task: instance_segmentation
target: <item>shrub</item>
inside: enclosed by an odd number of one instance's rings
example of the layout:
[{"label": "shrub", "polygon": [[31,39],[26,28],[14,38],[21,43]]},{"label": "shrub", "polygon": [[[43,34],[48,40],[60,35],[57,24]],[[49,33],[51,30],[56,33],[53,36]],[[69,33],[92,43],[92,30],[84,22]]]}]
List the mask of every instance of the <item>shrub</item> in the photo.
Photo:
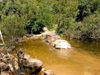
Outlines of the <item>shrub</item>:
[{"label": "shrub", "polygon": [[33,33],[37,34],[41,33],[42,29],[44,26],[44,20],[40,18],[36,17],[38,18],[35,18],[31,19],[30,24],[31,28],[33,32]]}]

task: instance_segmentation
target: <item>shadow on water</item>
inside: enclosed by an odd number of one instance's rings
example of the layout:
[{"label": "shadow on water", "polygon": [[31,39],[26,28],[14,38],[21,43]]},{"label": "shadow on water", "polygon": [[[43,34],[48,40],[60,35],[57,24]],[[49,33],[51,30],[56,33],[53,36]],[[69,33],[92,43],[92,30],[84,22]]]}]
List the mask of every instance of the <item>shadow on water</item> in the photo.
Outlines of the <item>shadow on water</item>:
[{"label": "shadow on water", "polygon": [[[83,42],[76,40],[71,40],[63,38],[63,39],[68,40],[69,40],[69,41],[74,49],[56,49],[54,48],[50,45],[45,42],[44,43],[41,39],[33,40],[29,40],[29,39],[25,42],[24,43],[20,43],[18,47],[23,49],[26,53],[30,54],[31,57],[37,58],[44,62],[44,66],[46,70],[50,70],[50,69],[54,71],[55,75],[100,75],[100,59],[96,57],[100,57],[99,56],[95,56],[95,55],[89,53],[97,49],[92,49],[95,48],[99,49],[99,46],[94,46],[95,45],[97,44],[91,43],[90,42],[88,43],[83,41]],[[95,51],[94,52],[99,54],[99,50]],[[93,47],[89,47],[92,45]]]}]

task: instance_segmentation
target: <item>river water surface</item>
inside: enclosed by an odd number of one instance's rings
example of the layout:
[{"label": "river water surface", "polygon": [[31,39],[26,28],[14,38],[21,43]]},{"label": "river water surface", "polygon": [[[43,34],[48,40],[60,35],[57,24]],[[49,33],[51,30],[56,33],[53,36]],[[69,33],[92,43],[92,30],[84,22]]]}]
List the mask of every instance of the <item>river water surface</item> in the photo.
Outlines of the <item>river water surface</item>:
[{"label": "river water surface", "polygon": [[50,45],[45,42],[41,42],[43,41],[41,39],[33,40],[35,39],[31,40],[29,38],[26,42],[22,43],[20,43],[18,47],[23,49],[25,53],[29,54],[31,57],[40,59],[43,63],[44,61],[43,67],[47,70],[52,70],[54,71],[54,75],[100,75],[100,60],[99,56],[100,51],[99,48],[100,50],[100,45],[98,45],[98,43],[93,42],[89,42],[74,40],[64,39],[67,40],[71,43],[72,47],[72,49],[56,49]]}]

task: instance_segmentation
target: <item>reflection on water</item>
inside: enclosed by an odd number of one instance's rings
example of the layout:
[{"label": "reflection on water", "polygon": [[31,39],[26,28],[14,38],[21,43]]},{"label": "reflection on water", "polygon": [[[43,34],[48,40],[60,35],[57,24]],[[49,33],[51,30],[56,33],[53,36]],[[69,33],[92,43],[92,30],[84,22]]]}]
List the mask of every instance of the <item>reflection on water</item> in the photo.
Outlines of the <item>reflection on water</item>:
[{"label": "reflection on water", "polygon": [[[19,46],[20,49],[21,47],[24,51],[25,52],[29,54],[30,54],[31,57],[37,58],[44,62],[44,68],[45,66],[46,70],[50,70],[50,69],[54,71],[55,75],[100,75],[100,60],[95,56],[90,54],[88,49],[88,51],[85,51],[85,48],[82,48],[86,45],[80,45],[82,44],[71,40],[69,40],[69,41],[75,49],[56,49],[54,48],[50,45],[44,42],[40,42],[43,41],[39,39],[37,40],[28,40],[24,43],[21,43]],[[83,50],[80,50],[81,49]]]}]

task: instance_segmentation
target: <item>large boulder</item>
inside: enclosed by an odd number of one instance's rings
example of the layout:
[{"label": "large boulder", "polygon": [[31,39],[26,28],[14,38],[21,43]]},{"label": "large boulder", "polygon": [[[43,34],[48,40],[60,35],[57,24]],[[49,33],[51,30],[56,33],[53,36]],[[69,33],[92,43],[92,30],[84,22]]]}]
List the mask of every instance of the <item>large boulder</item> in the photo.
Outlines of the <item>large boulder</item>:
[{"label": "large boulder", "polygon": [[27,73],[32,74],[37,73],[41,70],[43,63],[43,62],[37,59],[31,58],[27,59],[23,59],[22,62],[22,68],[25,73]]},{"label": "large boulder", "polygon": [[61,39],[59,35],[47,35],[45,39],[47,42],[51,44],[53,42],[59,39]]}]

